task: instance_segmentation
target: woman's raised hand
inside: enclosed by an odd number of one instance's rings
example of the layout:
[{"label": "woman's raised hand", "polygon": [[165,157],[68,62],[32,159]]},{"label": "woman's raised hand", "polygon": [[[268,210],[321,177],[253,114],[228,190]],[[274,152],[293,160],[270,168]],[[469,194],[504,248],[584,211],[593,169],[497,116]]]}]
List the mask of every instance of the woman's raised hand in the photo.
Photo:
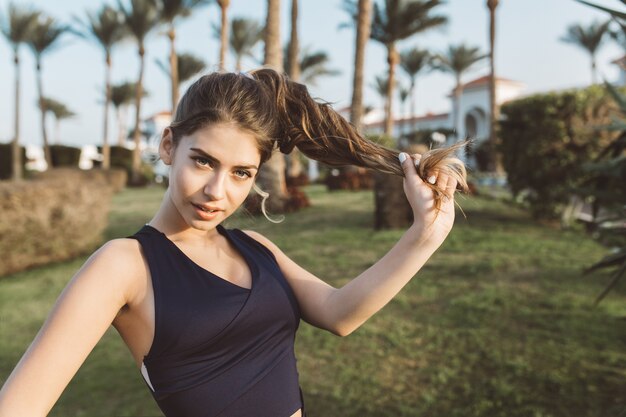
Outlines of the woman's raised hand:
[{"label": "woman's raised hand", "polygon": [[403,152],[398,155],[404,172],[403,188],[413,212],[414,220],[413,228],[422,236],[419,238],[439,246],[450,232],[454,223],[455,214],[454,195],[457,185],[456,179],[446,173],[437,171],[427,173],[427,181],[431,184],[435,185],[445,192],[442,203],[438,212],[435,205],[435,194],[433,190],[418,174],[416,166],[421,158],[421,154],[413,154],[409,155]]}]

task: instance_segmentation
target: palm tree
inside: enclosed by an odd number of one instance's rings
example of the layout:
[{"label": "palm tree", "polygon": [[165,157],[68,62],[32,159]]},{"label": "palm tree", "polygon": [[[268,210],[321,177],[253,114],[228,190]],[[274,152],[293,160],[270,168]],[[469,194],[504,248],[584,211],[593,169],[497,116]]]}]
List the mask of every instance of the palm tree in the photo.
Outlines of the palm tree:
[{"label": "palm tree", "polygon": [[353,89],[352,94],[350,120],[357,130],[361,130],[363,111],[363,87],[364,73],[365,51],[367,42],[370,38],[372,9],[372,0],[358,0],[358,6],[356,12],[356,34],[353,81]]},{"label": "palm tree", "polygon": [[133,134],[133,138],[135,146],[133,154],[131,183],[139,183],[140,167],[141,167],[140,150],[141,130],[140,132],[141,104],[141,100],[143,96],[143,78],[145,62],[145,38],[159,24],[159,10],[157,0],[130,0],[130,7],[126,7],[122,2],[122,0],[118,0],[119,7],[124,17],[125,24],[137,43],[140,62],[138,80],[136,84],[135,101],[136,112],[135,115],[135,124]]},{"label": "palm tree", "polygon": [[301,71],[299,55],[298,20],[298,0],[292,0],[291,5],[291,28],[290,39],[287,45],[287,53],[284,54],[285,58],[284,66],[290,78],[294,81],[300,81],[300,75]]},{"label": "palm tree", "polygon": [[383,101],[385,109],[387,107],[389,87],[389,78],[387,77],[388,73],[387,75],[377,75],[374,80],[374,83],[370,85],[379,95]]},{"label": "palm tree", "polygon": [[52,162],[45,122],[45,108],[42,78],[42,60],[43,56],[51,51],[57,44],[62,34],[66,32],[68,28],[58,23],[53,17],[40,15],[36,22],[30,29],[27,42],[35,57],[37,80],[37,86],[41,112],[41,123],[45,157],[48,167],[52,167]]},{"label": "palm tree", "polygon": [[597,84],[596,63],[596,54],[601,45],[608,30],[611,20],[602,23],[595,21],[586,27],[579,24],[572,24],[567,29],[567,34],[560,39],[564,42],[573,44],[583,49],[589,53],[591,60],[592,83]]},{"label": "palm tree", "polygon": [[[288,195],[285,178],[285,159],[283,154],[279,152],[274,152],[271,157],[263,166],[258,175],[261,186],[270,194],[267,203],[270,210],[276,212],[284,212],[288,199]],[[283,61],[280,34],[280,0],[267,0],[267,15],[265,29],[265,49],[264,64],[280,72],[283,72]]]},{"label": "palm tree", "polygon": [[496,27],[495,12],[500,0],[487,0],[487,5],[490,15],[490,33],[489,42],[490,46],[489,53],[490,69],[489,78],[490,100],[490,112],[489,135],[489,140],[492,146],[491,147],[492,152],[490,158],[493,164],[493,170],[499,172],[503,171],[502,165],[496,149],[497,140],[496,129],[496,123],[498,116],[498,109],[496,105],[496,77],[494,53],[495,49],[495,34]]},{"label": "palm tree", "polygon": [[[293,81],[300,82],[301,74],[301,68],[299,56],[298,19],[298,0],[291,0],[291,22],[290,39],[286,46],[286,50],[283,55],[284,59],[283,65],[288,75]],[[295,148],[286,158],[287,168],[287,178],[294,178],[300,177],[302,173],[302,165],[300,159],[300,154],[299,149]]]},{"label": "palm tree", "polygon": [[409,94],[411,99],[410,102],[410,116],[411,118],[415,117],[416,107],[415,93],[416,81],[417,76],[429,66],[431,59],[431,55],[429,51],[416,48],[411,48],[411,49],[403,51],[400,56],[400,66],[406,73],[410,79]]},{"label": "palm tree", "polygon": [[170,51],[169,62],[171,78],[171,90],[172,112],[173,115],[178,102],[179,92],[178,80],[179,78],[176,73],[178,68],[175,44],[176,33],[175,26],[175,21],[179,18],[188,17],[195,8],[203,5],[208,4],[209,0],[160,0],[160,13],[161,21],[167,25],[167,36],[170,42]]},{"label": "palm tree", "polygon": [[0,30],[12,47],[14,56],[15,74],[14,129],[14,137],[12,141],[12,178],[16,181],[21,180],[23,176],[22,167],[22,154],[20,150],[20,125],[19,121],[20,115],[20,64],[19,49],[22,44],[27,42],[29,32],[39,17],[39,12],[20,6],[10,3],[8,8],[9,12],[7,17],[3,17],[0,23]]},{"label": "palm tree", "polygon": [[[47,97],[45,97],[40,101],[44,103],[44,110],[52,114],[55,120],[55,138],[54,143],[57,144],[60,142],[60,121],[69,118],[74,117],[76,114],[70,110],[62,103],[54,99]],[[39,105],[41,106],[41,102]]]},{"label": "palm tree", "polygon": [[454,100],[453,121],[457,139],[458,137],[458,131],[460,124],[460,107],[459,107],[462,90],[461,79],[463,74],[476,63],[487,57],[487,55],[482,54],[479,47],[469,47],[463,44],[458,45],[451,45],[445,53],[435,56],[433,66],[437,69],[446,72],[452,73],[455,77]]},{"label": "palm tree", "polygon": [[110,165],[110,148],[108,138],[108,125],[111,90],[111,51],[113,46],[124,38],[128,33],[122,19],[121,13],[117,10],[109,6],[104,5],[97,14],[86,12],[86,22],[76,18],[76,22],[82,27],[81,31],[77,32],[80,36],[95,41],[102,47],[105,57],[105,90],[104,113],[103,138],[103,158],[102,165],[103,169],[109,169]]},{"label": "palm tree", "polygon": [[223,71],[226,69],[226,52],[228,48],[229,43],[228,18],[227,12],[230,4],[230,0],[216,0],[220,8],[221,12],[221,25],[220,38],[221,42],[220,46],[219,65],[220,70]]},{"label": "palm tree", "polygon": [[[125,82],[120,84],[115,84],[111,86],[111,101],[116,111],[116,117],[118,129],[118,146],[124,146],[127,135],[126,124],[126,119],[123,112],[126,108],[134,100],[137,87],[135,82]],[[149,95],[146,90],[142,89],[142,96],[145,97]]]},{"label": "palm tree", "polygon": [[[323,51],[310,52],[310,47],[305,47],[302,51],[298,60],[298,68],[299,74],[296,80],[302,83],[310,85],[315,85],[319,77],[328,76],[334,76],[340,74],[339,70],[328,68],[327,64],[329,63],[330,59],[327,53]],[[291,63],[289,53],[284,53],[284,68],[290,68],[292,64]],[[284,49],[288,50],[288,46]]]},{"label": "palm tree", "polygon": [[406,102],[410,95],[410,87],[408,88],[403,85],[400,85],[398,91],[400,100],[401,108],[401,118],[403,121],[401,128],[401,132],[405,134],[405,128],[407,124],[406,117]]},{"label": "palm tree", "polygon": [[[189,53],[184,53],[182,54],[178,54],[177,59],[177,84],[183,83],[205,69],[206,65],[203,60]],[[164,62],[159,60],[155,60],[156,63],[163,72],[171,79],[171,74],[169,66]]]},{"label": "palm tree", "polygon": [[396,42],[408,38],[413,35],[442,25],[447,22],[447,17],[440,15],[430,15],[434,8],[443,4],[441,0],[385,0],[383,7],[374,2],[374,13],[371,34],[371,38],[383,44],[387,49],[388,55],[387,59],[389,68],[388,97],[385,114],[385,134],[393,135],[393,111],[392,100],[395,81],[395,67],[400,61],[399,54],[396,49]]},{"label": "palm tree", "polygon": [[242,59],[246,56],[252,56],[252,50],[258,42],[262,40],[264,35],[263,27],[256,21],[252,19],[240,18],[236,18],[231,21],[231,32],[229,37],[230,49],[236,57],[236,71],[239,72],[242,70]]},{"label": "palm tree", "polygon": [[264,64],[273,68],[278,71],[283,72],[283,62],[280,35],[280,0],[267,0],[267,15],[265,29],[265,51]]}]

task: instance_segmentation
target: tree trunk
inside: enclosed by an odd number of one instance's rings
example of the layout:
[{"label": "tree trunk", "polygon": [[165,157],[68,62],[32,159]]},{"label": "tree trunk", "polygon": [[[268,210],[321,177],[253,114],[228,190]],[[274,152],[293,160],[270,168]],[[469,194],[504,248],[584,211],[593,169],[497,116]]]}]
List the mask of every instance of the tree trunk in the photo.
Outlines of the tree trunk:
[{"label": "tree trunk", "polygon": [[140,60],[140,66],[138,79],[136,87],[135,106],[136,107],[135,122],[133,137],[135,147],[133,151],[132,166],[132,178],[131,182],[137,186],[141,181],[141,176],[140,172],[141,168],[141,152],[140,148],[141,142],[141,133],[140,129],[141,115],[141,104],[143,92],[142,89],[143,77],[145,61],[144,57],[145,53],[144,46],[140,44],[138,53]]},{"label": "tree trunk", "polygon": [[219,67],[221,71],[226,71],[226,53],[228,46],[229,37],[228,26],[228,19],[227,14],[230,0],[217,0],[221,10],[221,26],[220,41],[221,39],[219,62]]},{"label": "tree trunk", "polygon": [[415,116],[416,106],[416,97],[415,93],[416,85],[415,77],[411,77],[410,90],[410,114],[411,124]]},{"label": "tree trunk", "polygon": [[[285,211],[288,199],[288,195],[285,178],[285,159],[283,154],[278,151],[274,151],[270,159],[262,166],[258,175],[258,180],[262,189],[270,194],[266,203],[269,210],[275,213],[280,213]],[[283,71],[283,65],[282,50],[280,36],[280,0],[267,0],[267,13],[265,37],[265,53],[264,64],[282,73]]]},{"label": "tree trunk", "polygon": [[[288,74],[291,80],[298,82],[300,81],[299,41],[298,34],[298,0],[292,0],[291,5],[291,28],[289,46],[288,48],[289,62]],[[295,147],[292,152],[287,157],[288,167],[287,176],[291,178],[298,178],[302,173],[302,164],[300,158],[300,151]]]},{"label": "tree trunk", "polygon": [[54,122],[54,144],[60,144],[60,123],[59,119],[55,117]]},{"label": "tree trunk", "polygon": [[364,69],[365,56],[366,46],[370,36],[372,7],[372,0],[359,0],[358,7],[357,29],[355,51],[353,82],[353,88],[351,106],[350,120],[358,132],[362,130],[363,106],[363,91]]},{"label": "tree trunk", "polygon": [[290,39],[288,49],[288,55],[289,67],[287,70],[289,77],[294,81],[299,81],[300,77],[299,47],[298,30],[298,0],[292,0],[291,5],[291,26]]},{"label": "tree trunk", "polygon": [[122,147],[125,145],[127,133],[127,124],[125,114],[123,111],[125,106],[123,105],[116,109],[117,118],[118,134],[118,146]]},{"label": "tree trunk", "polygon": [[178,59],[175,46],[175,40],[176,36],[175,29],[172,22],[168,32],[168,37],[170,41],[170,67],[171,89],[171,109],[172,119],[173,119],[178,101],[179,97],[179,84],[178,63]]},{"label": "tree trunk", "polygon": [[267,13],[265,37],[265,51],[264,64],[281,72],[283,71],[283,63],[282,50],[280,36],[280,0],[267,0],[268,8]]},{"label": "tree trunk", "polygon": [[39,98],[39,102],[41,113],[41,120],[42,134],[44,150],[44,154],[48,169],[52,169],[52,161],[45,121],[46,110],[43,92],[42,80],[41,71],[41,62],[39,57],[37,56],[36,61],[37,85]]},{"label": "tree trunk", "polygon": [[22,153],[20,147],[20,126],[19,122],[20,112],[20,75],[19,54],[17,48],[14,55],[15,71],[15,102],[14,137],[12,143],[12,177],[14,181],[18,181],[23,178],[22,161]]},{"label": "tree trunk", "polygon": [[105,82],[105,95],[104,114],[103,137],[103,146],[102,151],[103,155],[102,168],[106,170],[110,169],[110,147],[108,139],[109,111],[111,96],[111,59],[110,52],[107,51],[105,61],[106,65]]},{"label": "tree trunk", "polygon": [[593,54],[591,57],[591,63],[592,81],[592,85],[598,84],[597,83],[597,72],[596,68],[597,68],[595,56]]},{"label": "tree trunk", "polygon": [[495,46],[496,28],[495,11],[499,1],[497,0],[488,0],[487,5],[490,11],[490,36],[489,40],[490,46],[490,50],[489,54],[490,64],[489,85],[490,91],[490,114],[489,137],[491,153],[490,158],[491,165],[491,170],[500,173],[504,173],[502,157],[497,150],[498,141],[497,132],[498,109],[496,101],[496,81],[495,58]]},{"label": "tree trunk", "polygon": [[393,137],[394,120],[393,117],[393,95],[395,80],[395,67],[399,60],[399,55],[393,42],[387,45],[388,51],[388,66],[389,64],[388,74],[387,97],[385,113],[385,134],[389,136]]},{"label": "tree trunk", "polygon": [[460,74],[456,74],[456,81],[454,91],[454,101],[453,118],[454,130],[455,142],[461,139],[460,130],[460,109],[461,85],[461,81]]},{"label": "tree trunk", "polygon": [[375,190],[374,195],[375,200],[374,227],[376,229],[405,228],[411,225],[413,218],[412,210],[403,190],[403,178],[399,176],[377,172],[374,172],[374,186]]},{"label": "tree trunk", "polygon": [[242,68],[242,60],[240,55],[237,55],[236,62],[236,70],[237,72],[241,72]]}]

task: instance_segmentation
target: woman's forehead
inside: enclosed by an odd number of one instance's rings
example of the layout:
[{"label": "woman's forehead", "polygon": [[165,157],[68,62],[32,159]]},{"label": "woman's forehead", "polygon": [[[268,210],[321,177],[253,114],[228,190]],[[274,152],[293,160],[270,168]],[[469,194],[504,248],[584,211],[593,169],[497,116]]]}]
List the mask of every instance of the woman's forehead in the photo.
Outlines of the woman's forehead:
[{"label": "woman's forehead", "polygon": [[203,151],[208,154],[221,160],[234,162],[238,165],[258,165],[260,158],[260,152],[258,148],[257,137],[250,132],[227,124],[215,124],[199,129],[187,137],[182,141],[187,149],[194,149]]}]

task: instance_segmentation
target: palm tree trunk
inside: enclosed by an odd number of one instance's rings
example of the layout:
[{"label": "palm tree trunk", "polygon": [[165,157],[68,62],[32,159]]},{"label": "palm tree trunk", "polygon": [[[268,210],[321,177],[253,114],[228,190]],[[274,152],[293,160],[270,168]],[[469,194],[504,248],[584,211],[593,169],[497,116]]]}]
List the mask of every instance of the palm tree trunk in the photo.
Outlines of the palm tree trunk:
[{"label": "palm tree trunk", "polygon": [[19,55],[17,50],[15,50],[14,58],[15,70],[15,102],[14,137],[12,143],[12,177],[14,181],[18,181],[23,178],[22,163],[20,144],[20,126],[19,122],[20,112],[20,74]]},{"label": "palm tree trunk", "polygon": [[124,106],[121,106],[116,109],[117,120],[118,132],[118,146],[122,147],[125,145],[126,137],[126,118],[123,111]]},{"label": "palm tree trunk", "polygon": [[372,0],[359,0],[358,7],[357,29],[354,66],[353,83],[353,91],[352,96],[350,120],[357,130],[361,131],[362,127],[363,109],[363,90],[364,70],[365,54],[366,46],[370,36],[372,7]]},{"label": "palm tree trunk", "polygon": [[456,82],[454,92],[454,108],[453,115],[454,129],[455,141],[459,141],[461,137],[460,132],[461,127],[460,122],[460,107],[461,89],[462,91],[461,83],[460,74],[456,74]]},{"label": "palm tree trunk", "polygon": [[242,60],[240,55],[237,55],[236,62],[236,72],[241,72],[242,68]]},{"label": "palm tree trunk", "polygon": [[496,81],[495,60],[494,56],[496,31],[495,10],[498,4],[498,0],[488,0],[487,2],[490,12],[490,50],[489,54],[490,64],[489,85],[490,91],[490,115],[489,136],[489,140],[491,144],[490,150],[491,149],[490,161],[493,165],[489,168],[494,171],[499,173],[503,172],[501,157],[497,151],[498,138],[496,129],[498,116],[498,109],[496,103]]},{"label": "palm tree trunk", "polygon": [[416,98],[415,91],[416,83],[415,78],[414,76],[411,80],[410,89],[410,114],[411,124],[413,119],[415,117],[416,105]]},{"label": "palm tree trunk", "polygon": [[282,50],[280,36],[280,0],[267,0],[268,8],[265,36],[265,55],[264,64],[273,68],[281,72],[283,71],[283,63]]},{"label": "palm tree trunk", "polygon": [[597,84],[597,69],[595,55],[592,55],[591,58],[591,65],[592,79],[592,83],[593,85]]},{"label": "palm tree trunk", "polygon": [[174,116],[175,112],[178,101],[179,93],[179,82],[178,65],[178,61],[175,46],[175,39],[176,35],[175,30],[173,23],[170,26],[168,33],[168,37],[170,41],[170,65],[171,87],[171,95],[172,105],[171,109],[172,119]]},{"label": "palm tree trunk", "polygon": [[44,150],[44,154],[48,169],[52,169],[52,160],[51,155],[45,122],[45,117],[46,111],[43,92],[41,70],[41,64],[40,59],[38,56],[36,59],[37,87],[38,89],[39,103],[41,112],[41,120],[42,134]]},{"label": "palm tree trunk", "polygon": [[[291,80],[298,82],[300,79],[299,43],[298,34],[298,0],[292,0],[291,5],[291,28],[289,46],[288,48],[289,62],[288,74]],[[291,178],[298,178],[302,173],[302,164],[300,158],[300,151],[295,147],[292,152],[287,156],[288,166],[287,176]]]},{"label": "palm tree trunk", "polygon": [[[259,182],[266,192],[270,193],[267,203],[269,210],[278,213],[285,211],[288,198],[285,177],[285,159],[282,153],[275,151],[271,157],[261,168],[259,174]],[[264,64],[280,72],[283,72],[283,65],[282,50],[280,36],[280,0],[267,0],[268,7],[267,12],[265,39],[265,55]]]},{"label": "palm tree trunk", "polygon": [[385,134],[392,137],[394,133],[393,104],[393,95],[395,80],[395,66],[399,61],[399,56],[394,43],[387,44],[388,52],[388,63],[389,67],[388,72],[387,98],[386,102],[385,117]]},{"label": "palm tree trunk", "polygon": [[55,127],[54,132],[54,143],[55,145],[60,143],[60,122],[58,118],[55,118],[54,127]]},{"label": "palm tree trunk", "polygon": [[132,184],[139,184],[140,178],[141,161],[140,156],[141,133],[140,129],[141,109],[141,101],[143,93],[142,88],[144,68],[145,64],[144,60],[145,51],[143,45],[139,46],[140,67],[136,90],[135,102],[136,106],[135,123],[133,137],[135,148],[133,151],[132,168]]},{"label": "palm tree trunk", "polygon": [[221,32],[220,37],[221,43],[220,50],[219,63],[219,67],[221,71],[225,71],[226,67],[226,53],[228,46],[229,35],[228,28],[228,19],[227,14],[230,0],[218,0],[218,3],[221,9]]},{"label": "palm tree trunk", "polygon": [[105,61],[106,65],[105,80],[105,94],[104,115],[103,138],[103,155],[102,168],[106,170],[110,169],[110,148],[108,138],[109,115],[109,111],[111,96],[111,59],[110,52],[107,51]]},{"label": "palm tree trunk", "polygon": [[294,81],[299,81],[300,77],[299,52],[298,25],[298,0],[292,0],[291,9],[291,30],[288,51],[288,56],[289,68],[287,69],[289,77]]}]

